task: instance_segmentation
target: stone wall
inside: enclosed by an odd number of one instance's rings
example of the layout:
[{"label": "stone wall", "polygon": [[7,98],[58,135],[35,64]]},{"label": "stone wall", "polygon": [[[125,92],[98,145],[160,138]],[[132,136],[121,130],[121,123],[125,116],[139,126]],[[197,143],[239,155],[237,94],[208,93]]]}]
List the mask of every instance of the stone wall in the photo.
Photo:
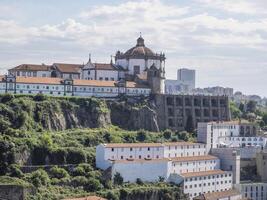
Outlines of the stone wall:
[{"label": "stone wall", "polygon": [[0,185],[0,200],[24,200],[28,194],[33,192],[32,190],[28,188],[24,188],[23,186],[13,185]]},{"label": "stone wall", "polygon": [[183,130],[187,123],[189,116],[193,121],[195,128],[198,122],[221,121],[227,121],[231,119],[230,115],[229,102],[228,97],[224,96],[219,96],[187,95],[173,95],[162,94],[158,95],[155,95],[155,106],[157,111],[158,117],[158,124],[161,130],[168,129],[179,130]]}]

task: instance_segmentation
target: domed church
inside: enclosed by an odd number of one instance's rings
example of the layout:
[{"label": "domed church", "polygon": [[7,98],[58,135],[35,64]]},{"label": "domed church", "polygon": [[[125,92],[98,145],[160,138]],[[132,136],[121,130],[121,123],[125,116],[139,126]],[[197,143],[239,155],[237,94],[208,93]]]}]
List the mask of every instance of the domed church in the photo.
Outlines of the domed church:
[{"label": "domed church", "polygon": [[131,76],[135,76],[136,75],[145,73],[147,69],[148,69],[153,65],[158,69],[163,71],[161,72],[165,72],[165,55],[162,53],[158,54],[153,52],[150,48],[146,47],[145,44],[144,40],[141,35],[140,35],[135,46],[131,48],[124,53],[119,51],[116,54],[115,59],[116,65],[123,67],[128,72],[127,74]]}]

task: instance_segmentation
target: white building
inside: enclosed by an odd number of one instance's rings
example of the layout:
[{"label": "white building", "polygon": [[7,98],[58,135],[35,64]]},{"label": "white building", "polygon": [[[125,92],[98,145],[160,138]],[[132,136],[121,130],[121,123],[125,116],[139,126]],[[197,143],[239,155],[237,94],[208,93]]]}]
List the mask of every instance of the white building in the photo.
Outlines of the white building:
[{"label": "white building", "polygon": [[75,96],[88,97],[92,96],[97,97],[116,97],[121,94],[125,94],[129,96],[141,96],[139,95],[147,96],[151,93],[151,89],[148,86],[139,84],[135,82],[126,81],[122,85],[118,82],[114,81],[84,80],[78,79],[66,79],[46,77],[30,77],[0,76],[0,93],[26,94],[44,94],[54,96]]},{"label": "white building", "polygon": [[205,193],[222,191],[232,189],[233,179],[233,175],[232,171],[222,171],[220,168],[220,161],[218,157],[207,154],[206,145],[201,143],[179,142],[172,143],[133,143],[101,144],[96,147],[96,166],[101,169],[106,170],[111,169],[112,176],[119,172],[125,182],[134,182],[139,178],[144,181],[155,182],[160,178],[166,181],[182,185],[185,193],[192,199],[197,196]]},{"label": "white building", "polygon": [[128,50],[124,53],[123,53],[119,51],[116,53],[115,60],[115,64],[122,67],[127,71],[127,75],[132,76],[139,74],[142,74],[149,68],[153,65],[158,69],[160,69],[165,72],[165,55],[162,53],[159,54],[155,53],[149,48],[145,46],[144,39],[140,36],[137,40],[136,46],[133,47]]},{"label": "white building", "polygon": [[257,128],[254,124],[235,121],[230,122],[206,122],[198,123],[198,127],[197,132],[198,130],[197,138],[198,136],[198,142],[202,142],[207,144],[208,152],[211,148],[228,147],[247,147],[251,146],[258,147],[264,147],[267,143],[267,138],[262,137],[257,135]]},{"label": "white building", "polygon": [[267,183],[262,183],[246,182],[248,183],[243,183],[238,186],[238,187],[242,194],[243,198],[246,198],[254,200],[266,200],[267,198]]},{"label": "white building", "polygon": [[52,72],[51,66],[43,64],[39,65],[33,64],[22,64],[18,66],[9,70],[9,74],[16,76],[29,77],[51,77],[51,70]]}]

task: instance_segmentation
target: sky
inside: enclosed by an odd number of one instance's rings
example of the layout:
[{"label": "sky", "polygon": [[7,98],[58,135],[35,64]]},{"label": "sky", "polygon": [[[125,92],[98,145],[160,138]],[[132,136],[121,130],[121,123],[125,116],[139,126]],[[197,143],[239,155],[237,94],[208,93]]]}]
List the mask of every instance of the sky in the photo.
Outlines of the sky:
[{"label": "sky", "polygon": [[145,40],[145,44],[155,52],[164,52],[166,56],[166,75],[168,79],[176,79],[176,72],[178,68],[188,68],[196,70],[196,81],[197,87],[205,87],[218,86],[231,87],[246,94],[256,94],[262,96],[267,96],[267,0],[261,0],[134,0],[130,1],[114,0],[14,0],[0,0],[0,73],[6,73],[8,69],[23,63],[28,64],[50,64],[58,62],[83,64],[87,62],[89,53],[91,53],[93,62],[110,62],[110,56],[115,54],[117,50],[124,52],[135,45],[140,32]]}]

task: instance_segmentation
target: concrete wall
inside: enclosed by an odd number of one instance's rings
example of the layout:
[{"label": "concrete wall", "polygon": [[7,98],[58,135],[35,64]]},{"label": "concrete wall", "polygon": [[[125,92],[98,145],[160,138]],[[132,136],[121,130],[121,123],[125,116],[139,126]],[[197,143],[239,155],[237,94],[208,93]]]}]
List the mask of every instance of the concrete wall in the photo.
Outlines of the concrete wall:
[{"label": "concrete wall", "polygon": [[222,121],[226,121],[230,120],[230,116],[229,103],[228,97],[224,96],[206,96],[198,95],[200,96],[188,95],[174,95],[160,94],[155,96],[155,102],[157,110],[158,116],[158,120],[159,126],[161,130],[167,129],[178,130],[183,130],[186,125],[187,120],[189,116],[192,116],[195,127],[197,127],[197,122]]},{"label": "concrete wall", "polygon": [[33,193],[34,192],[33,190],[29,188],[25,188],[21,186],[13,185],[0,185],[0,199],[3,200],[23,200],[25,199],[27,194],[29,193]]},{"label": "concrete wall", "polygon": [[166,160],[150,160],[152,161],[147,160],[143,160],[138,162],[125,161],[119,162],[115,162],[112,166],[112,174],[113,178],[114,176],[118,171],[125,181],[123,182],[136,182],[136,179],[139,178],[143,181],[150,182],[157,182],[159,179],[159,177],[163,177],[166,181],[168,179],[170,171],[169,169],[171,166],[171,162]]},{"label": "concrete wall", "polygon": [[239,184],[240,182],[240,152],[237,150],[236,150],[229,148],[219,148],[217,149],[211,149],[211,154],[219,158],[221,162],[221,168],[222,170],[231,171],[233,172],[233,183],[235,184]]}]

